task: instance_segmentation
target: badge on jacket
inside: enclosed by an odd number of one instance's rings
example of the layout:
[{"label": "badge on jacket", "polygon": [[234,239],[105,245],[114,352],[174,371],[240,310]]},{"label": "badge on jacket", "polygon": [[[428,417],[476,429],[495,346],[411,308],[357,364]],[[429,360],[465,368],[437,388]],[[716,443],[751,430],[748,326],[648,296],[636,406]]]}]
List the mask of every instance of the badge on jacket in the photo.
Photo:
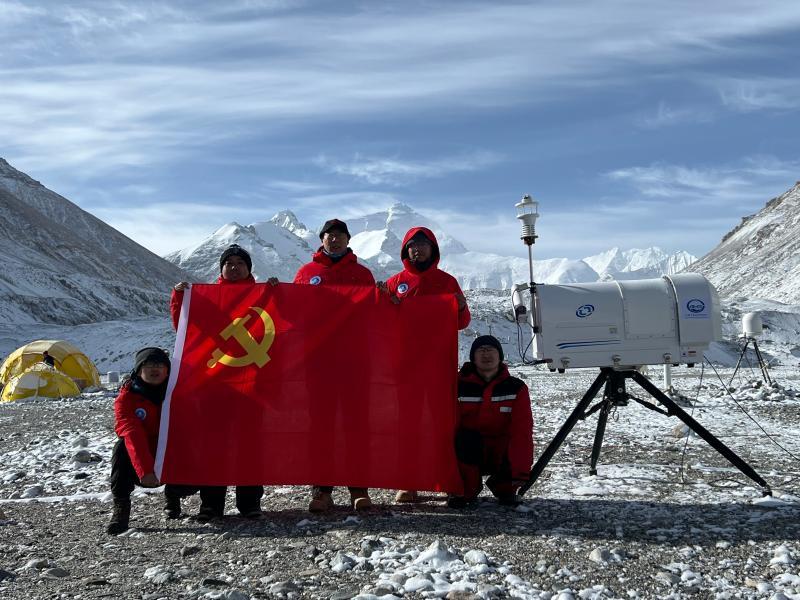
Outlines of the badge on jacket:
[{"label": "badge on jacket", "polygon": [[141,408],[137,408],[134,412],[136,416],[137,417],[141,420],[145,420],[147,416],[147,411],[143,408],[139,407]]},{"label": "badge on jacket", "polygon": [[400,283],[397,288],[397,292],[400,294],[405,294],[408,290],[409,287],[407,283]]},{"label": "badge on jacket", "polygon": [[318,275],[314,275],[316,276],[311,277],[309,281],[310,285],[318,285],[322,282],[322,278]]}]

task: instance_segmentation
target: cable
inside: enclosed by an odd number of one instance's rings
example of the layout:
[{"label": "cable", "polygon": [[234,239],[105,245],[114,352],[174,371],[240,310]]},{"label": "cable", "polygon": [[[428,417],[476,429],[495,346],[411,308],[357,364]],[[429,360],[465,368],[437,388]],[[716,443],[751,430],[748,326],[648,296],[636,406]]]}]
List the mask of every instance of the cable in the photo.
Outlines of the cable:
[{"label": "cable", "polygon": [[[679,469],[681,483],[686,486],[685,473],[685,456],[689,439],[691,435],[691,428],[687,433],[681,456],[680,471]],[[700,380],[698,384],[694,402],[692,404],[690,416],[693,418],[694,410],[699,399],[699,396],[704,376],[704,370],[705,364],[701,362],[701,371]]]},{"label": "cable", "polygon": [[[750,415],[732,394],[726,386],[725,388],[726,392],[736,405],[764,434],[773,444],[782,450],[796,461],[800,462],[800,458],[799,458],[775,440],[773,436],[768,433],[760,424],[757,420]],[[704,357],[706,361],[711,367],[724,387],[725,385],[719,373],[712,363],[708,359]]]}]

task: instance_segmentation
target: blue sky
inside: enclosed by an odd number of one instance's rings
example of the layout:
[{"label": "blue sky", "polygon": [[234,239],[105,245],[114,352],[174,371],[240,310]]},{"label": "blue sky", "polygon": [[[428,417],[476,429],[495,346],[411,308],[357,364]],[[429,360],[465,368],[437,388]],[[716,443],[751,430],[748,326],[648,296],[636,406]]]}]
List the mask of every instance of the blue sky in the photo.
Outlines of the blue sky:
[{"label": "blue sky", "polygon": [[339,2],[234,0],[223,2],[24,2],[0,1],[0,156],[159,254],[195,243],[226,222],[251,223],[288,207],[312,228],[334,215],[344,219],[403,201],[437,221],[472,250],[524,255],[513,206],[525,192],[541,201],[535,256],[581,258],[609,248],[659,246],[701,255],[711,250],[728,230],[800,179],[800,2],[739,1],[471,2]]}]

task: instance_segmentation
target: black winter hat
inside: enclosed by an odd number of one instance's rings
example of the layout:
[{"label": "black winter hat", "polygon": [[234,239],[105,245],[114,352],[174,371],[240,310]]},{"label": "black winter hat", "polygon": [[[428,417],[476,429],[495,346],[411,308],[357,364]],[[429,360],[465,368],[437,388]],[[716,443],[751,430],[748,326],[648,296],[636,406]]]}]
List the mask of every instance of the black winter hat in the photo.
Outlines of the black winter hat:
[{"label": "black winter hat", "polygon": [[220,258],[220,271],[221,273],[225,262],[231,256],[236,255],[243,259],[248,268],[248,271],[252,273],[252,260],[248,252],[243,248],[236,244],[232,244],[223,252]]},{"label": "black winter hat", "polygon": [[484,335],[476,338],[472,344],[469,355],[470,362],[474,362],[474,355],[477,349],[482,346],[491,346],[497,349],[499,353],[499,357],[501,362],[504,360],[504,354],[501,343],[493,336],[489,335]]},{"label": "black winter hat", "polygon": [[171,367],[169,356],[163,349],[155,347],[147,347],[138,351],[135,356],[133,373],[138,373],[140,369],[145,363],[149,362],[166,365],[168,369]]},{"label": "black winter hat", "polygon": [[347,227],[346,223],[338,219],[332,219],[325,222],[319,232],[319,237],[322,241],[324,234],[329,232],[333,230],[338,230],[346,234],[349,240],[351,236]]}]

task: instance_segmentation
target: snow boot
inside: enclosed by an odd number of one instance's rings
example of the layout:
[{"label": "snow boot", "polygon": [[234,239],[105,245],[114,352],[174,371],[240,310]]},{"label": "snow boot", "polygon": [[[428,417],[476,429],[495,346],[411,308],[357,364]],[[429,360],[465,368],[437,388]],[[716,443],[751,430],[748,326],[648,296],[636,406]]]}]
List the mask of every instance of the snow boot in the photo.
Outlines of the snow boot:
[{"label": "snow boot", "polygon": [[366,488],[352,488],[350,491],[350,503],[352,508],[356,511],[362,511],[369,510],[373,505]]},{"label": "snow boot", "polygon": [[395,502],[400,503],[415,503],[419,501],[419,497],[417,492],[412,490],[401,490],[397,492],[395,498]]},{"label": "snow boot", "polygon": [[180,497],[167,496],[165,502],[163,510],[166,519],[176,519],[180,518],[181,514],[181,508]]},{"label": "snow boot", "polygon": [[312,498],[307,509],[311,512],[318,513],[330,511],[334,506],[331,492],[326,492],[315,490],[313,493]]},{"label": "snow boot", "polygon": [[129,527],[129,523],[131,504],[129,499],[114,499],[112,517],[110,522],[107,527],[107,533],[111,535],[117,535],[126,531]]}]

